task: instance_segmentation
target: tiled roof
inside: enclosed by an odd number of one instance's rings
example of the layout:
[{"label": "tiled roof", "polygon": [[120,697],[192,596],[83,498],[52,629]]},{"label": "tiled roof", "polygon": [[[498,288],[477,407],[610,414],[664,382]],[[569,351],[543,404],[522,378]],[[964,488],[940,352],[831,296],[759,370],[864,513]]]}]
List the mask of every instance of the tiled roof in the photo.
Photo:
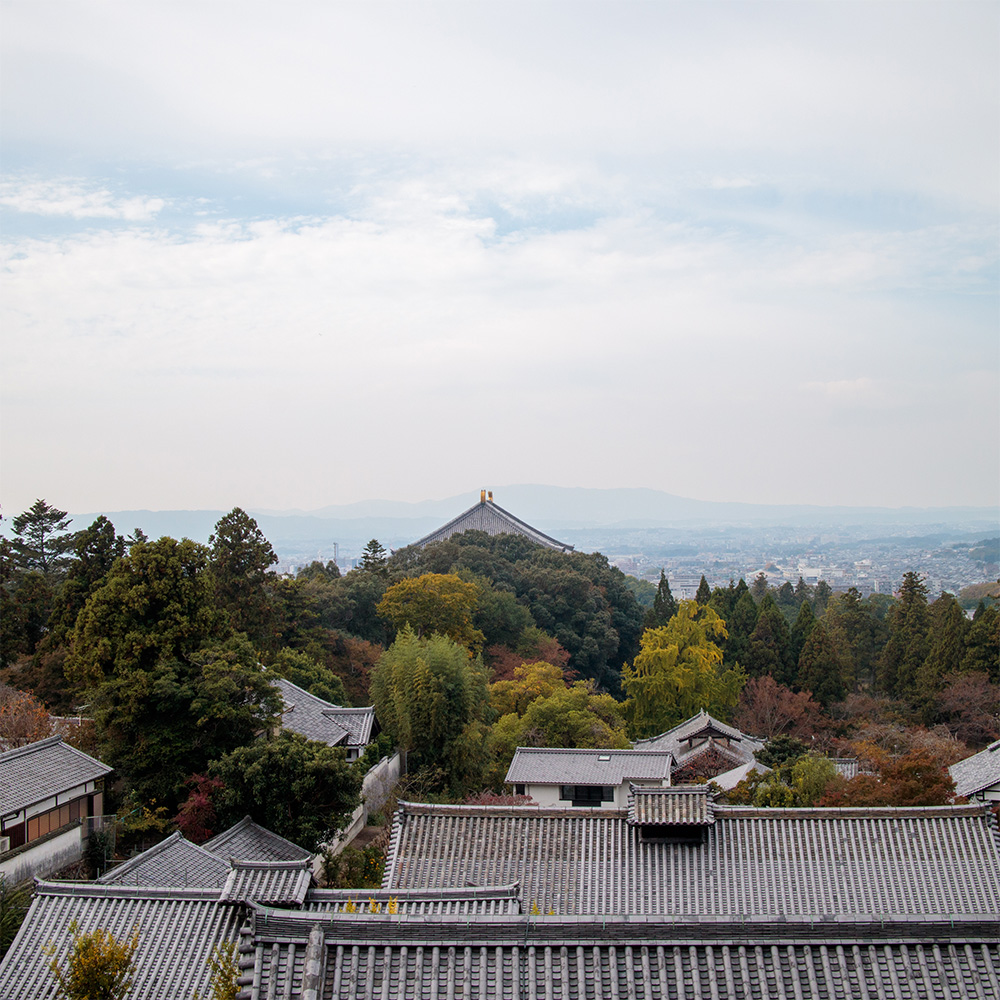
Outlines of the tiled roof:
[{"label": "tiled roof", "polygon": [[396,816],[383,884],[385,890],[520,883],[525,904],[560,914],[638,914],[672,916],[911,915],[1000,914],[1000,841],[996,821],[984,806],[860,809],[763,809],[715,805],[715,822],[703,844],[641,843],[639,828],[628,826],[624,810],[570,810],[535,807],[442,806],[404,803]]},{"label": "tiled roof", "polygon": [[647,788],[632,786],[629,801],[627,819],[628,825],[655,825],[659,826],[682,825],[709,825],[715,822],[713,797],[707,786],[681,786],[674,788]]},{"label": "tiled roof", "polygon": [[951,776],[954,781],[957,795],[971,796],[1000,782],[1000,739],[982,751],[953,765],[949,769]]},{"label": "tiled roof", "polygon": [[255,823],[247,816],[237,824],[207,841],[202,845],[204,849],[224,859],[234,858],[242,860],[259,861],[299,861],[314,857],[312,853],[303,848]]},{"label": "tiled roof", "polygon": [[70,925],[75,920],[82,934],[101,928],[121,939],[138,930],[138,945],[135,956],[135,984],[129,995],[144,1000],[182,1000],[209,994],[209,957],[218,943],[237,940],[243,908],[218,902],[218,889],[138,889],[134,887],[43,882],[36,884],[33,902],[12,946],[0,964],[0,996],[6,1000],[48,1000],[56,995],[46,947],[55,946],[55,960],[64,963],[71,938]]},{"label": "tiled roof", "polygon": [[246,966],[244,999],[317,996],[336,1000],[426,998],[511,998],[555,1000],[614,998],[634,1000],[831,1000],[835,998],[890,1000],[997,996],[1000,948],[993,925],[984,921],[957,927],[947,920],[918,926],[875,923],[670,923],[616,919],[594,920],[545,916],[458,918],[425,918],[357,913],[346,919],[319,922],[315,915],[256,910],[241,936],[240,953]]},{"label": "tiled roof", "polygon": [[311,739],[334,746],[338,745],[362,747],[369,742],[374,721],[374,707],[357,708],[336,706],[306,691],[284,678],[277,678],[272,684],[279,689],[285,704],[285,710],[282,716],[282,727]]},{"label": "tiled roof", "polygon": [[433,542],[445,540],[453,535],[472,530],[482,531],[491,536],[506,534],[521,535],[542,546],[564,552],[573,551],[573,546],[556,540],[522,521],[490,500],[484,499],[435,531],[425,536],[413,544],[421,548]]},{"label": "tiled roof", "polygon": [[668,780],[673,759],[670,752],[612,749],[607,750],[532,748],[518,747],[505,778],[508,783],[543,783],[560,784],[619,785],[628,780]]},{"label": "tiled roof", "polygon": [[0,753],[0,812],[5,814],[14,812],[90,781],[94,781],[110,773],[112,769],[98,760],[63,742],[62,737],[57,735],[26,746]]},{"label": "tiled roof", "polygon": [[219,898],[223,901],[233,902],[250,900],[269,905],[301,905],[312,882],[311,861],[297,861],[269,862],[252,862],[234,861]]},{"label": "tiled roof", "polygon": [[389,913],[392,906],[399,915],[426,916],[437,915],[465,916],[504,915],[516,915],[522,913],[520,887],[516,884],[506,886],[486,887],[465,887],[425,890],[408,890],[396,891],[357,889],[313,889],[307,895],[301,911],[316,914],[324,914],[331,918],[337,914]]},{"label": "tiled roof", "polygon": [[738,729],[715,718],[702,709],[698,714],[657,736],[634,742],[635,749],[653,750],[658,749],[669,750],[677,756],[690,747],[690,741],[716,736],[739,742],[745,742],[755,748],[762,747],[762,742],[745,735]]},{"label": "tiled roof", "polygon": [[189,841],[178,831],[153,847],[105,873],[98,881],[107,884],[139,886],[181,887],[221,887],[226,881],[231,867],[221,857]]}]

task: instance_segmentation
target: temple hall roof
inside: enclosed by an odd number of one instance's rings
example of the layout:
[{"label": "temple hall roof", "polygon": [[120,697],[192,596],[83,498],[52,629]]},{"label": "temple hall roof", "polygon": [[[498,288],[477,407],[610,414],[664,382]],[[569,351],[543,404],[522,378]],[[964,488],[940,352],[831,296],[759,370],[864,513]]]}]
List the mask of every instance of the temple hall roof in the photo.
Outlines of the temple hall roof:
[{"label": "temple hall roof", "polygon": [[328,702],[308,692],[284,678],[277,678],[272,684],[280,690],[285,706],[281,722],[283,728],[329,745],[362,748],[370,741],[375,717],[373,707],[341,707]]},{"label": "temple hall roof", "polygon": [[493,502],[492,495],[484,490],[481,494],[480,502],[467,510],[438,529],[413,543],[415,547],[422,548],[430,543],[445,540],[453,535],[472,530],[482,531],[491,536],[506,534],[519,535],[525,537],[539,545],[567,553],[573,550],[574,546],[559,541],[547,535],[523,521]]},{"label": "temple hall roof", "polygon": [[714,820],[703,843],[690,845],[642,843],[640,827],[630,825],[623,809],[578,809],[529,806],[489,807],[403,803],[395,819],[383,885],[388,890],[520,882],[525,903],[558,914],[639,914],[668,917],[752,917],[937,915],[1000,913],[1000,839],[996,820],[983,805],[932,807],[847,809],[764,809],[714,804]]}]

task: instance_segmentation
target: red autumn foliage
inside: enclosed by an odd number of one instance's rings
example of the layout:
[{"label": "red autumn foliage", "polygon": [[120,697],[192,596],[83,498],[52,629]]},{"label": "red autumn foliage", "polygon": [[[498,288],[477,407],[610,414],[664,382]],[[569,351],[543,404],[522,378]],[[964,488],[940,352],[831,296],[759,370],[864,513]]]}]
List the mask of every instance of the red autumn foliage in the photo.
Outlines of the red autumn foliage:
[{"label": "red autumn foliage", "polygon": [[739,702],[732,722],[743,732],[753,736],[769,739],[781,734],[785,734],[808,739],[825,726],[821,707],[808,691],[794,692],[787,686],[777,683],[771,675],[764,675],[748,681],[741,693]]},{"label": "red autumn foliage", "polygon": [[493,671],[492,681],[514,680],[515,670],[523,664],[544,661],[562,669],[566,682],[571,684],[577,675],[568,667],[570,655],[555,638],[539,633],[538,637],[515,650],[499,645],[493,645],[484,650],[484,660]]},{"label": "red autumn foliage", "polygon": [[854,746],[863,765],[876,769],[878,775],[862,774],[851,780],[835,779],[827,788],[827,792],[817,803],[821,806],[928,806],[949,804],[954,798],[954,783],[947,769],[933,752],[925,747],[915,749],[901,756],[893,756],[871,743],[859,743]]},{"label": "red autumn foliage", "polygon": [[190,777],[185,784],[191,790],[174,821],[183,835],[193,843],[200,844],[207,840],[216,832],[217,819],[213,800],[225,787],[221,780],[197,774]]},{"label": "red autumn foliage", "polygon": [[0,748],[11,749],[47,738],[53,733],[49,714],[44,705],[29,693],[4,685],[0,693]]}]

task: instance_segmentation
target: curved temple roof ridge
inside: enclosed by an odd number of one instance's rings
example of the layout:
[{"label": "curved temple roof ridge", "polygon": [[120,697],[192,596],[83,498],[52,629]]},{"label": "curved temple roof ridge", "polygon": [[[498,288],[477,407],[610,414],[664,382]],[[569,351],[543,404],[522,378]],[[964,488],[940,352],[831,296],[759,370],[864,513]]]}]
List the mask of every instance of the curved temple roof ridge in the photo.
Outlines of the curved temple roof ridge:
[{"label": "curved temple roof ridge", "polygon": [[509,534],[522,536],[541,546],[566,553],[573,551],[575,546],[559,541],[528,524],[494,503],[492,492],[483,490],[479,502],[445,524],[412,544],[417,548],[422,548],[431,543],[445,540],[453,535],[472,530],[482,531],[491,536]]}]

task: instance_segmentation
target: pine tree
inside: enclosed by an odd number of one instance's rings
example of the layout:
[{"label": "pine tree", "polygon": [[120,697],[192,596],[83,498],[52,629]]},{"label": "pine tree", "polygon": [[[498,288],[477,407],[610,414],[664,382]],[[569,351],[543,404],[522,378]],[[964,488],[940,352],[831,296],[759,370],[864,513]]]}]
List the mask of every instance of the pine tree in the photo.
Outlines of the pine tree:
[{"label": "pine tree", "polygon": [[707,605],[711,599],[712,593],[711,589],[704,575],[702,575],[695,597],[696,602],[703,607]]},{"label": "pine tree", "polygon": [[36,570],[47,577],[61,568],[65,561],[65,554],[73,544],[73,536],[65,533],[72,520],[65,511],[59,510],[38,498],[29,510],[14,518],[13,525],[15,536],[11,543],[17,564],[24,570]]}]

